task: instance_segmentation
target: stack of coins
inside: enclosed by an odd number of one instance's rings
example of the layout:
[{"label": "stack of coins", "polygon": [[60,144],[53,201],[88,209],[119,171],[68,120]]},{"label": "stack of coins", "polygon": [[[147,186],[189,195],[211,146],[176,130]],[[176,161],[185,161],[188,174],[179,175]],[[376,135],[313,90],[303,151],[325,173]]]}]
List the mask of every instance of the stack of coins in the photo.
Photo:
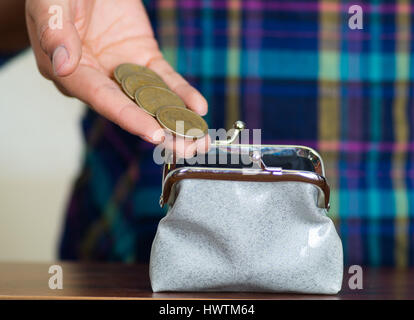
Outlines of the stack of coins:
[{"label": "stack of coins", "polygon": [[180,97],[170,90],[161,77],[151,70],[143,66],[129,63],[125,63],[118,66],[114,72],[114,78],[121,86],[126,95],[135,101],[138,106],[151,116],[155,117],[162,127],[174,135],[188,138],[197,139],[202,137],[207,133],[208,127],[203,118],[194,112],[187,108],[184,102]]}]

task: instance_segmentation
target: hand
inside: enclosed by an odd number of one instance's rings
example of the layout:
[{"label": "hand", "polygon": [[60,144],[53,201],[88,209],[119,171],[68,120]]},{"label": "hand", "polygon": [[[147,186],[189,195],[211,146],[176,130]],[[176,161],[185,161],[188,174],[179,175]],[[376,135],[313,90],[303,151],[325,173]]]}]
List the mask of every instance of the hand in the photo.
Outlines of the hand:
[{"label": "hand", "polygon": [[[131,133],[155,144],[161,143],[165,137],[160,132],[161,127],[155,119],[142,110],[122,92],[118,85],[110,78],[117,65],[128,62],[144,65],[158,73],[170,88],[181,97],[189,108],[203,116],[207,113],[207,103],[203,96],[185,80],[164,60],[157,43],[143,4],[138,0],[113,0],[109,1],[97,0],[26,0],[26,17],[29,35],[39,69],[43,76],[53,81],[64,94],[75,97],[83,101],[100,114]],[[53,5],[60,5],[63,10],[63,28],[52,30],[49,26],[49,8]],[[189,156],[197,150],[208,148],[208,136],[195,143],[186,141],[184,150],[179,150],[180,154]]]}]

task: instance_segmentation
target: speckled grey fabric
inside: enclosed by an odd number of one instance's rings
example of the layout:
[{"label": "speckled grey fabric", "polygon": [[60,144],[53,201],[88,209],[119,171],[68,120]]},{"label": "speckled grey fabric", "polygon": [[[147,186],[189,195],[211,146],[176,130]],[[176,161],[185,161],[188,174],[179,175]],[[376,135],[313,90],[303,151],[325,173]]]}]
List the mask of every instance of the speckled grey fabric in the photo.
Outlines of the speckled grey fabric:
[{"label": "speckled grey fabric", "polygon": [[195,180],[190,179],[177,182],[167,215],[160,222],[152,247],[150,263],[150,278],[153,291],[239,291],[262,292],[288,292],[334,294],[341,289],[343,270],[343,255],[341,241],[330,218],[326,214],[326,210],[316,207],[318,189],[310,184],[298,182],[258,182]]}]

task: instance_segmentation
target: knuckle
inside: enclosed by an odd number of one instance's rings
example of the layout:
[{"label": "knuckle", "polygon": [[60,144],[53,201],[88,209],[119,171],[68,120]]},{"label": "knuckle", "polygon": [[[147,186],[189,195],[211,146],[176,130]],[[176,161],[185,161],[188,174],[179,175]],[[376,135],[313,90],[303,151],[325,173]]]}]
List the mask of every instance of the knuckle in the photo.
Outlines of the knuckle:
[{"label": "knuckle", "polygon": [[124,121],[123,120],[125,113],[127,109],[127,107],[125,106],[121,108],[120,108],[118,112],[117,112],[113,121],[121,127],[125,129],[126,129],[124,125],[123,126]]},{"label": "knuckle", "polygon": [[122,107],[118,110],[118,111],[114,113],[114,117],[112,121],[124,129],[135,134],[138,133],[137,131],[132,129],[128,124],[129,121],[128,121],[131,117],[131,107],[130,105],[126,105]]},{"label": "knuckle", "polygon": [[162,52],[159,52],[153,56],[147,63],[146,66],[149,68],[156,66],[163,61],[164,61],[163,57],[161,53]]},{"label": "knuckle", "polygon": [[188,82],[183,79],[184,80],[181,80],[177,81],[175,85],[174,85],[172,89],[175,91],[179,92],[188,90],[193,88],[189,85],[189,83]]},{"label": "knuckle", "polygon": [[43,25],[40,29],[39,38],[40,45],[43,51],[46,52],[49,56],[50,59],[51,57],[51,50],[52,43],[54,39],[54,33],[52,29],[46,24],[47,25]]}]

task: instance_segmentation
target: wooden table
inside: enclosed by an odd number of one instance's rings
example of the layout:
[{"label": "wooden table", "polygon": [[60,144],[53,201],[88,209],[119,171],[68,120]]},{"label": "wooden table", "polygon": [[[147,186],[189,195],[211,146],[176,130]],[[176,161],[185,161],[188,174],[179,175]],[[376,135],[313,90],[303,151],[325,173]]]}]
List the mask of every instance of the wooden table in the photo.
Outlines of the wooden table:
[{"label": "wooden table", "polygon": [[364,290],[350,290],[348,286],[349,276],[345,267],[343,290],[337,295],[330,296],[318,295],[272,294],[256,293],[152,293],[149,281],[147,265],[132,265],[101,263],[86,264],[82,263],[64,263],[56,262],[63,268],[63,289],[50,290],[48,285],[49,279],[52,275],[47,272],[52,264],[46,264],[0,263],[0,299],[107,299],[111,300],[128,299],[414,299],[414,269],[401,270],[393,269],[374,269],[364,268]]}]

